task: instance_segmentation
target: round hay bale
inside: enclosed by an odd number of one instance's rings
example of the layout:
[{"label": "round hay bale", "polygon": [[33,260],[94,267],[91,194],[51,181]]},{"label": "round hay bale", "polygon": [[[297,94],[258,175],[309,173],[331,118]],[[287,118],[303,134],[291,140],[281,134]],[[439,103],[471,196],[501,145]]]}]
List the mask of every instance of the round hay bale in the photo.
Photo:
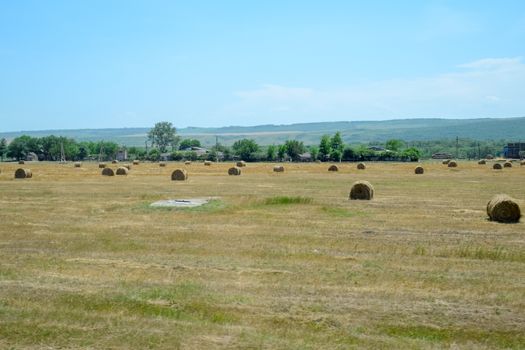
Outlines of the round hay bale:
[{"label": "round hay bale", "polygon": [[74,167],[79,168],[81,167],[82,163],[80,162],[75,162],[74,165]]},{"label": "round hay bale", "polygon": [[328,169],[328,171],[332,172],[336,172],[338,171],[338,167],[335,165],[331,165]]},{"label": "round hay bale", "polygon": [[108,168],[104,168],[102,171],[102,175],[105,176],[114,176],[115,174],[113,170],[114,169]]},{"label": "round hay bale", "polygon": [[118,167],[116,171],[116,175],[127,175],[129,170],[127,170],[129,169],[123,166],[119,167]]},{"label": "round hay bale", "polygon": [[204,161],[204,165],[207,166],[211,166],[212,162],[210,161]]},{"label": "round hay bale", "polygon": [[358,163],[357,165],[357,169],[359,170],[363,170],[367,168],[366,167],[364,163]]},{"label": "round hay bale", "polygon": [[511,168],[512,167],[512,163],[510,162],[505,162],[503,166],[506,168]]},{"label": "round hay bale", "polygon": [[449,164],[450,160],[444,160],[443,159],[442,164],[446,165]]},{"label": "round hay bale", "polygon": [[448,167],[450,167],[454,168],[458,166],[457,162],[455,161],[451,161],[448,163]]},{"label": "round hay bale", "polygon": [[159,165],[161,167],[166,167],[166,163],[164,162],[160,162]]},{"label": "round hay bale", "polygon": [[132,166],[129,164],[123,164],[125,165],[121,165],[129,170],[131,170]]},{"label": "round hay bale", "polygon": [[246,162],[244,161],[238,161],[236,164],[237,167],[244,167],[246,166]]},{"label": "round hay bale", "polygon": [[231,175],[236,176],[241,175],[241,168],[237,167],[232,167],[228,169],[228,175]]},{"label": "round hay bale", "polygon": [[285,168],[284,170],[284,166],[280,165],[282,166],[274,166],[273,169],[274,172],[284,172]]},{"label": "round hay bale", "polygon": [[421,166],[417,166],[414,171],[415,171],[415,174],[424,174],[424,168]]},{"label": "round hay bale", "polygon": [[520,164],[521,166],[525,166],[525,160],[523,161],[521,161]]},{"label": "round hay bale", "polygon": [[494,221],[508,223],[519,222],[521,215],[520,207],[516,201],[512,198],[505,194],[498,194],[493,197],[487,204],[487,213],[491,221]]},{"label": "round hay bale", "polygon": [[176,181],[184,181],[188,179],[187,171],[183,169],[177,169],[173,171],[171,175],[171,180]]},{"label": "round hay bale", "polygon": [[496,170],[501,170],[503,168],[501,164],[500,163],[497,163],[493,164],[493,169]]},{"label": "round hay bale", "polygon": [[139,160],[133,160],[133,165],[139,165],[140,164]]},{"label": "round hay bale", "polygon": [[374,191],[374,189],[372,185],[367,181],[356,181],[352,186],[349,197],[350,200],[369,200],[373,199]]},{"label": "round hay bale", "polygon": [[191,165],[191,161],[185,161],[184,164],[187,165]]},{"label": "round hay bale", "polygon": [[118,160],[114,160],[113,159],[112,164],[117,164],[120,162]]},{"label": "round hay bale", "polygon": [[102,169],[106,168],[106,164],[104,163],[100,163],[99,162],[98,167]]},{"label": "round hay bale", "polygon": [[30,169],[26,169],[20,168],[16,170],[14,176],[17,180],[18,179],[32,178],[32,172]]},{"label": "round hay bale", "polygon": [[483,159],[482,159],[478,161],[478,164],[481,165],[485,165],[486,163],[487,162]]},{"label": "round hay bale", "polygon": [[25,161],[24,160],[20,160],[19,159],[18,164],[21,165],[25,164]]}]

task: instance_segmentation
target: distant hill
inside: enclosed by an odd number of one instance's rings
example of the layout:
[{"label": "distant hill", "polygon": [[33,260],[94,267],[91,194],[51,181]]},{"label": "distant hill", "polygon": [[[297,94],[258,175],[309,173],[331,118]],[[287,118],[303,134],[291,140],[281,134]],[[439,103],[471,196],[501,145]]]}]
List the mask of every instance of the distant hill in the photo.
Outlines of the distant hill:
[{"label": "distant hill", "polygon": [[[394,138],[410,141],[419,141],[445,139],[449,139],[457,137],[484,140],[504,140],[514,141],[525,140],[525,117],[515,118],[453,119],[407,119],[380,121],[361,121],[306,123],[283,125],[264,125],[244,127],[238,126],[232,126],[217,128],[207,128],[191,127],[178,129],[178,133],[184,138],[197,138],[205,145],[213,145],[217,135],[221,144],[230,145],[238,139],[250,138],[262,145],[283,143],[286,139],[296,139],[302,141],[306,144],[317,144],[323,134],[334,134],[337,130],[341,132],[346,143],[358,143],[374,141],[384,141]],[[150,128],[119,128],[117,129],[92,129],[27,131],[0,133],[0,138],[4,137],[10,139],[24,134],[36,137],[50,135],[65,136],[81,141],[91,141],[106,140],[129,146],[143,146],[146,139],[146,134]]]}]

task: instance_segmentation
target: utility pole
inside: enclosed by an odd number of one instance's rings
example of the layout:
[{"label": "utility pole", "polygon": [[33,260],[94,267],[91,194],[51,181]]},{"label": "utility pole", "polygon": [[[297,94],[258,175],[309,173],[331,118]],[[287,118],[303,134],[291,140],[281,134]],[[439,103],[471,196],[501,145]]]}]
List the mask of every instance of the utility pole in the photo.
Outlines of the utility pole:
[{"label": "utility pole", "polygon": [[456,159],[460,158],[459,157],[459,150],[458,152],[459,146],[459,138],[457,135],[456,140]]},{"label": "utility pole", "polygon": [[65,155],[64,146],[62,141],[61,143],[61,148],[60,163],[64,163],[66,162]]},{"label": "utility pole", "polygon": [[216,134],[216,145],[215,143],[216,151],[215,149],[216,153],[216,162],[219,162],[219,152],[218,145],[219,145],[218,141],[218,137]]},{"label": "utility pole", "polygon": [[478,140],[478,159],[481,159],[480,144]]}]

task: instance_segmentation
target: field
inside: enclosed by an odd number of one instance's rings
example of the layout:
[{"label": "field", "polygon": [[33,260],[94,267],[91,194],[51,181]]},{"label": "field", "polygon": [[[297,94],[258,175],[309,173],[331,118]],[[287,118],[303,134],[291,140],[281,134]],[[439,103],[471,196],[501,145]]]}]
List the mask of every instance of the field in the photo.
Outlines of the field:
[{"label": "field", "polygon": [[[506,193],[519,200],[523,212],[525,195],[525,166],[495,171],[488,165],[462,161],[455,170],[436,162],[423,163],[425,175],[414,175],[414,163],[369,163],[365,171],[357,171],[354,163],[342,163],[338,173],[327,173],[328,164],[285,164],[285,173],[272,173],[272,164],[248,164],[241,176],[227,176],[228,164],[169,164],[164,169],[151,162],[133,166],[128,176],[102,177],[96,163],[84,163],[80,169],[71,164],[27,163],[24,167],[33,170],[33,179],[13,180],[16,164],[0,163],[0,349],[211,349],[336,349],[525,348],[525,223],[501,224],[488,221],[484,208],[493,194]],[[159,199],[214,197],[208,205],[191,209],[150,208],[148,204]],[[348,201],[352,181],[369,180],[377,192],[373,201]],[[170,172],[179,167],[187,169],[190,178],[184,182],[170,181]]]}]

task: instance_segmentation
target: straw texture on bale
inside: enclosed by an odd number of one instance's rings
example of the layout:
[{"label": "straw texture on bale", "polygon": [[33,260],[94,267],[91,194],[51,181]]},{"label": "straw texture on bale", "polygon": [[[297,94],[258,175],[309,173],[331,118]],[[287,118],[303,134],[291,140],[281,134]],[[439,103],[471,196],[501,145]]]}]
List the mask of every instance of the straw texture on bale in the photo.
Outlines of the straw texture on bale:
[{"label": "straw texture on bale", "polygon": [[511,168],[512,167],[512,163],[510,162],[505,162],[504,165],[505,168]]},{"label": "straw texture on bale", "polygon": [[328,171],[332,171],[336,172],[338,171],[338,167],[335,165],[331,165],[328,169]]},{"label": "straw texture on bale", "polygon": [[284,166],[274,166],[273,169],[274,172],[284,172],[285,168],[284,170]]},{"label": "straw texture on bale", "polygon": [[32,172],[30,169],[26,169],[20,168],[15,171],[14,177],[18,179],[32,178]]},{"label": "straw texture on bale", "polygon": [[26,163],[25,162],[24,160],[20,160],[19,159],[18,164],[22,165]]},{"label": "straw texture on bale", "polygon": [[139,165],[140,164],[139,160],[133,160],[133,165]]},{"label": "straw texture on bale", "polygon": [[364,163],[358,163],[357,165],[357,169],[362,170],[366,169],[366,167]]},{"label": "straw texture on bale", "polygon": [[212,162],[210,161],[204,161],[204,165],[207,166],[211,166]]},{"label": "straw texture on bale", "polygon": [[496,163],[494,164],[493,165],[493,169],[498,170],[502,169],[502,165],[500,163]]},{"label": "straw texture on bale", "polygon": [[118,160],[114,160],[113,159],[112,164],[117,164],[120,162]]},{"label": "straw texture on bale", "polygon": [[349,197],[352,200],[369,200],[373,199],[374,191],[374,189],[372,185],[367,181],[356,181],[352,186]]},{"label": "straw texture on bale", "polygon": [[244,167],[246,166],[246,162],[244,161],[238,161],[236,164],[237,167]]},{"label": "straw texture on bale", "polygon": [[117,175],[127,175],[128,173],[128,168],[127,168],[123,166],[118,168],[117,167],[116,174]]},{"label": "straw texture on bale", "polygon": [[78,167],[77,168],[81,167],[82,163],[80,162],[76,162],[75,164],[74,162],[74,167]]},{"label": "straw texture on bale", "polygon": [[115,174],[113,170],[114,169],[108,168],[104,168],[102,171],[102,175],[105,176],[114,176]]},{"label": "straw texture on bale", "polygon": [[448,163],[448,167],[456,167],[458,166],[457,162],[453,161],[451,161]]},{"label": "straw texture on bale", "polygon": [[491,221],[495,221],[499,222],[510,223],[519,222],[521,215],[521,211],[519,206],[517,202],[512,198],[505,194],[498,194],[493,197],[487,204],[487,213]]},{"label": "straw texture on bale", "polygon": [[171,180],[176,181],[184,181],[188,179],[187,171],[183,169],[177,169],[173,171],[171,175]]},{"label": "straw texture on bale", "polygon": [[421,166],[417,166],[414,171],[415,171],[415,174],[424,174],[424,168]]},{"label": "straw texture on bale", "polygon": [[99,162],[98,167],[102,169],[105,168],[106,168],[106,164],[104,163],[100,163]]},{"label": "straw texture on bale", "polygon": [[232,175],[236,176],[241,175],[241,169],[238,167],[232,167],[228,169],[228,175]]},{"label": "straw texture on bale", "polygon": [[191,161],[185,161],[184,164],[187,165],[191,165]]},{"label": "straw texture on bale", "polygon": [[160,162],[159,165],[161,167],[166,167],[166,163],[164,162]]},{"label": "straw texture on bale", "polygon": [[123,164],[125,165],[121,165],[129,170],[131,170],[131,165],[129,164]]},{"label": "straw texture on bale", "polygon": [[486,163],[486,161],[482,159],[483,160],[479,160],[478,163],[480,165],[485,165]]},{"label": "straw texture on bale", "polygon": [[525,161],[521,161],[520,164],[522,166],[524,166],[525,165]]},{"label": "straw texture on bale", "polygon": [[446,165],[449,164],[450,160],[444,160],[443,159],[442,164]]}]

